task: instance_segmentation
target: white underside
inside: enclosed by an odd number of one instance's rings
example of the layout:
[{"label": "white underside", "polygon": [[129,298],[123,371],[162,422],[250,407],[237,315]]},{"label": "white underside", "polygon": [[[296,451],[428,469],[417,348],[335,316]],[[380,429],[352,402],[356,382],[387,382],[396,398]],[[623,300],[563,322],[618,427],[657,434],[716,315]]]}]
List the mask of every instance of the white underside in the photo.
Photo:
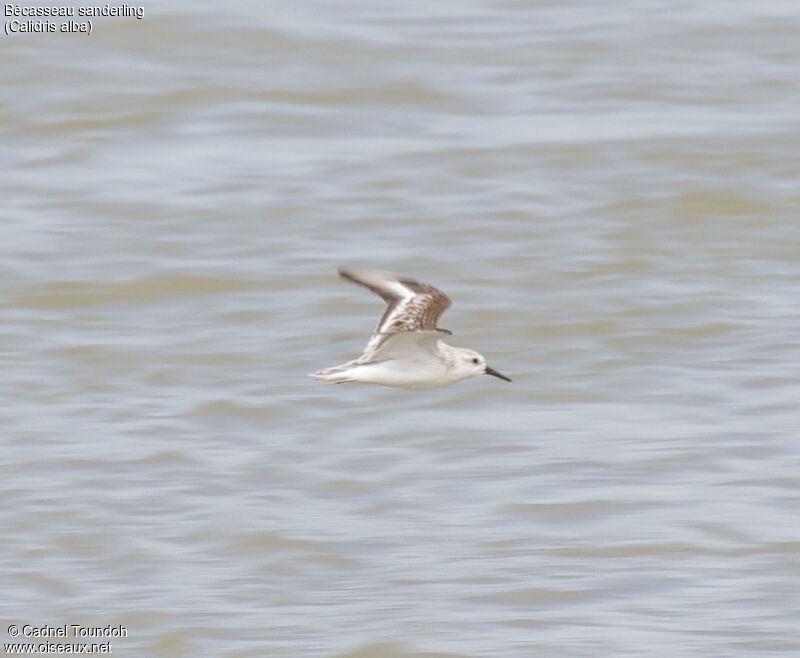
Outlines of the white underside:
[{"label": "white underside", "polygon": [[417,361],[403,360],[390,360],[381,362],[359,365],[328,375],[321,374],[315,376],[321,380],[339,383],[350,382],[373,384],[410,389],[426,389],[440,387],[457,381],[464,377],[455,377],[443,367],[437,367],[432,363],[424,364]]},{"label": "white underside", "polygon": [[458,350],[439,340],[440,332],[403,332],[384,342],[380,348],[366,361],[362,358],[340,366],[319,371],[311,375],[321,381],[336,383],[351,382],[373,384],[410,389],[429,389],[446,385],[481,373],[460,368],[450,356]]}]

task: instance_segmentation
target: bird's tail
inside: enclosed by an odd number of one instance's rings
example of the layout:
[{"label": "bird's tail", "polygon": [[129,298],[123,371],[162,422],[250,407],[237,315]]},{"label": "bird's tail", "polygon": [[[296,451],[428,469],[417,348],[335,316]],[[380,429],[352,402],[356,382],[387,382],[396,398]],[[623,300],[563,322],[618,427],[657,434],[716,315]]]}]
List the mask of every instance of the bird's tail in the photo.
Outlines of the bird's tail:
[{"label": "bird's tail", "polygon": [[310,374],[309,376],[321,381],[328,383],[342,383],[354,381],[350,376],[350,371],[354,363],[350,362],[339,366],[322,369]]}]

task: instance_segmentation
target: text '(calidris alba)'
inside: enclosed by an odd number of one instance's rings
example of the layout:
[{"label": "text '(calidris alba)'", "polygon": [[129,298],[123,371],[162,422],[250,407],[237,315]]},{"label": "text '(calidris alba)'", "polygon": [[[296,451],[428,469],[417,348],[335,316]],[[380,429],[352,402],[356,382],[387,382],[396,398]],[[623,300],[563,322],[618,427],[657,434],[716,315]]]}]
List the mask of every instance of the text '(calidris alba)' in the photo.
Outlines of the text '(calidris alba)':
[{"label": "text '(calidris alba)'", "polygon": [[357,382],[412,389],[423,389],[439,387],[478,375],[488,374],[510,382],[509,378],[489,367],[482,355],[472,350],[450,346],[441,340],[441,336],[452,332],[436,327],[439,316],[451,305],[451,299],[437,288],[409,279],[402,279],[383,271],[339,269],[339,273],[343,278],[367,288],[387,301],[387,307],[360,358],[338,366],[320,370],[310,375],[321,381],[334,383]]}]

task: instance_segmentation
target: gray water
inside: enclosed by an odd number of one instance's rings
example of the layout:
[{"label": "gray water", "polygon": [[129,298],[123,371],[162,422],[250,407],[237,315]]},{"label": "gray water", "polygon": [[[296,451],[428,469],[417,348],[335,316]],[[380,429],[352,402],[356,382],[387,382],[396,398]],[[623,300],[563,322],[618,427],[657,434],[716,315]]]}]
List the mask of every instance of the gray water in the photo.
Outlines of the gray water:
[{"label": "gray water", "polygon": [[[112,640],[114,654],[125,656],[423,658],[800,656],[800,412],[800,220],[800,8],[794,0],[749,2],[385,2],[205,3],[177,1],[144,5],[144,18],[97,19],[92,34],[18,34],[2,38],[0,269],[0,503],[0,637],[11,624],[124,626],[129,636]],[[486,377],[427,392],[319,384],[305,374],[358,355],[382,307],[379,299],[336,278],[339,264],[376,266],[438,285],[455,300],[441,324],[454,332],[452,343],[480,350],[513,384]]]}]

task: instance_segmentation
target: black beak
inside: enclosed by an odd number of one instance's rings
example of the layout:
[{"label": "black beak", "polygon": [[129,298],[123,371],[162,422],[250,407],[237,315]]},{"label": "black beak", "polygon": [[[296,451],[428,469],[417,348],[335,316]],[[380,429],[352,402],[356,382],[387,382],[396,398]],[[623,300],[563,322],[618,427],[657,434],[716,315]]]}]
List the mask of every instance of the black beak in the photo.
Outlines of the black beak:
[{"label": "black beak", "polygon": [[494,376],[503,380],[510,382],[513,380],[503,375],[497,371],[488,366],[487,366],[485,370],[485,374]]}]

